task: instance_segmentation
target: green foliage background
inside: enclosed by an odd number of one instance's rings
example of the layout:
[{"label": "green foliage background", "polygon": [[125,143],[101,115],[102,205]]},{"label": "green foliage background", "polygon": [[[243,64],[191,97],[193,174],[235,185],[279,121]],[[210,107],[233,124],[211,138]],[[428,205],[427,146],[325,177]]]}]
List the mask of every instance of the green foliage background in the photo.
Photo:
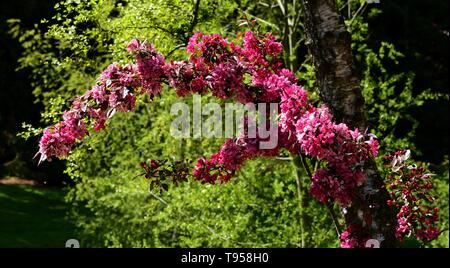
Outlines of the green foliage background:
[{"label": "green foliage background", "polygon": [[[70,215],[77,226],[82,247],[299,247],[303,238],[307,247],[337,247],[338,240],[326,209],[308,196],[299,200],[295,178],[295,167],[284,158],[275,159],[257,159],[248,163],[230,183],[219,185],[202,184],[191,180],[176,186],[172,184],[167,192],[149,188],[149,184],[140,174],[139,162],[154,159],[184,160],[191,162],[201,156],[208,156],[219,148],[222,140],[202,139],[175,140],[169,133],[171,104],[181,100],[168,88],[153,102],[142,96],[135,113],[114,115],[105,131],[90,136],[74,150],[67,160],[67,173],[76,183],[70,188],[66,200],[73,206]],[[22,29],[20,21],[10,20],[11,32],[21,43],[25,51],[19,62],[21,67],[30,71],[36,99],[45,106],[42,118],[43,125],[48,125],[59,121],[63,110],[68,108],[73,97],[84,92],[94,84],[101,70],[114,61],[123,63],[130,61],[124,48],[126,43],[134,37],[146,39],[155,44],[156,48],[170,59],[176,60],[187,56],[182,48],[193,31],[222,34],[232,39],[245,28],[238,26],[243,17],[257,19],[261,31],[273,31],[288,48],[285,57],[286,64],[297,71],[297,75],[316,102],[314,75],[310,57],[307,52],[300,18],[299,23],[286,32],[286,20],[296,21],[300,7],[295,1],[281,9],[259,1],[206,0],[200,2],[197,24],[192,27],[195,1],[181,0],[97,0],[81,1],[63,1],[55,6],[57,14],[31,29]],[[414,153],[418,157],[422,153],[414,144],[415,131],[419,122],[411,111],[417,107],[440,100],[448,100],[448,95],[430,90],[414,91],[414,73],[397,69],[404,56],[390,42],[370,40],[370,21],[382,11],[376,6],[369,6],[364,14],[359,11],[365,1],[352,1],[345,21],[352,35],[353,48],[362,79],[361,84],[373,133],[380,138],[383,153],[400,148],[415,148]],[[437,203],[441,208],[441,226],[448,229],[448,156],[430,167],[438,174],[435,178]],[[448,230],[437,240],[426,246],[448,247]],[[306,174],[301,174],[303,195],[307,195],[308,180]],[[38,134],[39,130],[27,125],[23,137]],[[343,10],[348,8],[347,1],[338,1]],[[300,225],[300,216],[305,224],[303,234]],[[218,101],[206,96],[203,101]],[[186,103],[191,103],[191,98],[185,98]],[[301,215],[299,201],[304,209]],[[403,127],[405,121],[408,128]]]}]

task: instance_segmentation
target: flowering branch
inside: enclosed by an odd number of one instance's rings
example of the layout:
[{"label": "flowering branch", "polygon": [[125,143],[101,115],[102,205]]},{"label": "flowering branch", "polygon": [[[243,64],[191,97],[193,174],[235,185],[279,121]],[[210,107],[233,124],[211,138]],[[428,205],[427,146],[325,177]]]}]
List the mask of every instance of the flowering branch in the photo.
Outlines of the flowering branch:
[{"label": "flowering branch", "polygon": [[[196,32],[190,39],[186,49],[190,55],[188,60],[166,62],[164,58],[151,44],[134,39],[128,44],[127,49],[135,58],[135,63],[122,66],[116,63],[111,64],[100,76],[96,85],[74,101],[70,110],[64,113],[63,121],[46,129],[39,143],[40,162],[56,157],[66,157],[76,142],[82,140],[91,129],[98,131],[104,128],[107,120],[117,112],[129,112],[135,109],[137,95],[148,94],[152,100],[162,91],[162,83],[168,84],[180,96],[209,93],[220,99],[232,99],[243,104],[260,102],[269,103],[277,103],[281,111],[278,123],[279,144],[273,149],[261,149],[260,143],[264,141],[257,132],[255,137],[251,137],[245,127],[238,137],[227,140],[219,151],[209,158],[200,158],[192,174],[197,180],[210,183],[229,181],[246,161],[261,156],[276,157],[282,147],[292,154],[300,156],[304,167],[311,179],[310,193],[320,202],[331,207],[330,201],[336,202],[342,207],[347,207],[354,201],[357,188],[361,186],[365,179],[363,169],[365,162],[378,155],[378,142],[375,136],[367,133],[361,133],[357,128],[351,129],[344,123],[336,124],[327,106],[314,107],[308,100],[308,95],[305,89],[300,86],[293,72],[284,68],[280,56],[283,46],[269,33],[262,35],[250,31],[245,33],[242,47],[216,34],[206,35]],[[350,226],[341,234],[342,246],[361,246],[363,241],[352,238],[354,227]],[[304,156],[313,157],[324,162],[324,167],[312,173],[304,161]],[[151,177],[155,177],[153,172],[166,172],[156,167],[145,165],[146,174]],[[426,229],[426,232],[415,232],[419,236],[429,238],[436,230]],[[337,231],[340,229],[333,211],[329,209]]]},{"label": "flowering branch", "polygon": [[393,207],[398,210],[397,219],[396,236],[400,241],[413,234],[425,243],[434,240],[441,233],[436,225],[439,215],[439,209],[430,205],[434,200],[429,191],[433,186],[429,178],[433,175],[427,171],[425,167],[416,165],[408,160],[411,154],[409,150],[401,150],[385,157],[388,166],[391,170],[391,174],[387,177],[387,186],[391,199],[387,201],[388,205]]}]

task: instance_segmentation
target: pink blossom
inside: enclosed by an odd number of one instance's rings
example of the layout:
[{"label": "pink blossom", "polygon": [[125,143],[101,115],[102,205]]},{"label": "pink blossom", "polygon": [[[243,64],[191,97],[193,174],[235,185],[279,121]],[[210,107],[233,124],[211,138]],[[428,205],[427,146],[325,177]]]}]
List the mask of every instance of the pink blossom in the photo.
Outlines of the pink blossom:
[{"label": "pink blossom", "polygon": [[408,164],[408,160],[410,156],[410,150],[401,150],[385,157],[388,166],[395,175],[388,176],[386,180],[387,184],[387,188],[391,197],[388,201],[391,206],[398,208],[397,216],[396,237],[400,240],[413,234],[420,240],[426,242],[435,238],[439,233],[439,229],[437,225],[439,218],[439,210],[432,207],[429,203],[433,201],[429,191],[432,185],[429,179],[430,175],[425,167]]},{"label": "pink blossom", "polygon": [[283,48],[281,44],[282,43],[277,42],[275,37],[270,33],[267,33],[265,36],[264,45],[266,52],[269,56],[274,57],[278,57],[281,52],[282,52]]},{"label": "pink blossom", "polygon": [[378,150],[379,144],[378,139],[377,141],[374,137],[370,137],[370,139],[365,143],[369,144],[371,152],[371,153],[375,158],[378,154]]},{"label": "pink blossom", "polygon": [[439,228],[435,227],[431,227],[433,228],[426,229],[422,229],[418,230],[416,235],[418,239],[420,239],[424,241],[430,241],[434,239],[438,236],[440,232]]},{"label": "pink blossom", "polygon": [[164,78],[167,71],[167,66],[164,57],[156,51],[152,45],[145,42],[146,43],[142,44],[139,52],[136,56],[136,63],[141,85],[145,92],[149,94],[152,97],[160,92],[162,88],[161,85],[163,77]]},{"label": "pink blossom", "polygon": [[340,243],[341,248],[364,248],[366,243],[369,238],[368,237],[364,235],[364,231],[361,226],[351,225],[341,233],[340,237],[341,245]]},{"label": "pink blossom", "polygon": [[127,47],[127,51],[130,52],[130,53],[135,51],[139,49],[141,45],[140,39],[139,41],[137,38],[134,38],[133,40],[128,43]]},{"label": "pink blossom", "polygon": [[39,145],[40,148],[38,153],[41,154],[40,158],[39,163],[52,157],[66,157],[70,152],[73,145],[77,139],[79,140],[83,139],[87,132],[86,130],[86,126],[82,120],[76,119],[67,116],[65,120],[55,125],[44,130],[44,134],[41,139]]},{"label": "pink blossom", "polygon": [[397,220],[397,224],[395,234],[397,238],[401,240],[404,237],[408,235],[410,231],[410,227],[408,221],[403,217],[399,217]]}]

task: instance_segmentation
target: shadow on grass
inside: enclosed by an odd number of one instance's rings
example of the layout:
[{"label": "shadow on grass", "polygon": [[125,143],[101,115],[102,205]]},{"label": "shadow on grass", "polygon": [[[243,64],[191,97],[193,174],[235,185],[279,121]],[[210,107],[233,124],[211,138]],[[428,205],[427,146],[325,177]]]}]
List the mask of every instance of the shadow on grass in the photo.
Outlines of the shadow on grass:
[{"label": "shadow on grass", "polygon": [[66,218],[67,206],[64,202],[65,191],[60,188],[48,188],[40,187],[0,185],[0,247],[57,247],[55,248],[65,247],[65,243],[69,238],[74,238],[75,228]]}]

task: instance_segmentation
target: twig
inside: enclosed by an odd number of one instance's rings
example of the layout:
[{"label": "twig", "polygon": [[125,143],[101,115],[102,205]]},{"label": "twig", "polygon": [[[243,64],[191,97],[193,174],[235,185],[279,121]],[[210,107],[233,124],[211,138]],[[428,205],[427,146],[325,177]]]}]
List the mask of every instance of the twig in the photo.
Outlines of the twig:
[{"label": "twig", "polygon": [[193,33],[193,31],[198,22],[198,17],[200,2],[200,0],[196,0],[194,7],[193,14],[193,19],[191,23],[191,26],[189,30],[189,34]]},{"label": "twig", "polygon": [[317,159],[316,159],[314,167],[314,172],[316,172],[318,168],[319,164],[319,160]]},{"label": "twig", "polygon": [[[332,219],[338,238],[340,235],[340,233],[341,227],[338,221],[335,213],[333,209],[333,208],[329,202],[325,202],[327,203],[325,204],[329,214]],[[311,180],[312,180],[312,175],[311,171],[307,162],[305,161],[304,156],[300,151],[298,154],[300,156],[300,160],[304,168]]]},{"label": "twig", "polygon": [[364,2],[356,12],[350,21],[350,25],[353,21],[359,14],[363,9],[364,7],[364,10],[366,6],[366,2]]},{"label": "twig", "polygon": [[167,54],[167,57],[174,53],[175,51],[181,48],[185,47],[185,44],[180,44],[176,46]]},{"label": "twig", "polygon": [[304,158],[304,156],[299,150],[298,154],[300,157],[301,162],[310,179],[312,180],[312,174],[307,163],[306,162]]},{"label": "twig", "polygon": [[332,218],[333,223],[338,237],[339,237],[341,232],[340,233],[341,227],[337,219],[336,215],[332,206],[329,202],[326,202],[326,206],[331,218]]},{"label": "twig", "polygon": [[347,3],[348,14],[348,18],[352,17],[351,16],[351,3],[350,5],[351,0],[348,0]]},{"label": "twig", "polygon": [[248,16],[257,20],[258,21],[259,21],[272,27],[278,31],[280,31],[279,27],[274,24],[270,22],[260,18],[248,13],[247,11],[240,9],[241,12],[245,14],[244,15]]},{"label": "twig", "polygon": [[438,238],[441,234],[447,231],[449,231],[449,228],[445,228],[439,232],[436,236],[436,237],[430,240],[425,241],[424,244],[427,244],[433,241]]},{"label": "twig", "polygon": [[292,158],[290,157],[277,157],[274,159],[285,161],[292,161]]},{"label": "twig", "polygon": [[299,157],[295,155],[292,155],[292,161],[295,171],[295,176],[297,189],[299,213],[299,218],[301,237],[301,247],[303,248],[305,247],[304,230],[304,216],[303,199],[301,183],[300,179],[301,179],[300,167],[301,157],[299,160]]},{"label": "twig", "polygon": [[281,0],[277,0],[278,6],[280,9],[284,17],[285,16],[286,18],[287,14],[286,16],[286,11],[284,6]]},{"label": "twig", "polygon": [[149,189],[149,193],[158,200],[165,205],[168,206],[168,203],[163,199],[154,193],[150,190]]}]

